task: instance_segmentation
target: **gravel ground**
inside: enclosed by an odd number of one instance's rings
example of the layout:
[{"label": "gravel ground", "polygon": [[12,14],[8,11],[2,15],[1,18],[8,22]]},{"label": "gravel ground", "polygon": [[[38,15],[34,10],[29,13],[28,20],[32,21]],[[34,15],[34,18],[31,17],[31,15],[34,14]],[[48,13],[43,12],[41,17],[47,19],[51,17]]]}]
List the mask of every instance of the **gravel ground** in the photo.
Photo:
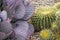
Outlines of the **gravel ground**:
[{"label": "gravel ground", "polygon": [[45,6],[53,6],[54,5],[56,0],[44,0],[34,1],[34,0],[30,2],[35,6],[33,7]]},{"label": "gravel ground", "polygon": [[38,33],[34,33],[31,37],[30,40],[40,40],[39,36],[39,32],[36,32]]}]

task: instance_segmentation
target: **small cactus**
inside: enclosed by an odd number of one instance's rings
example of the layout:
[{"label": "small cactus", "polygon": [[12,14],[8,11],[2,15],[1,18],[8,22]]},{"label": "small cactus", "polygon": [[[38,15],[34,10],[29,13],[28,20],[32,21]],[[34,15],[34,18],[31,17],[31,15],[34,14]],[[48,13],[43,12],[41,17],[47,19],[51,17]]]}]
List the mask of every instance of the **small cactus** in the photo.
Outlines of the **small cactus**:
[{"label": "small cactus", "polygon": [[60,26],[59,27],[57,22],[53,22],[51,25],[51,29],[55,31],[59,30]]},{"label": "small cactus", "polygon": [[60,2],[58,2],[54,4],[56,5],[52,6],[58,10],[60,10]]},{"label": "small cactus", "polygon": [[42,40],[52,40],[53,34],[53,32],[52,31],[48,29],[45,29],[40,32],[40,36]]}]

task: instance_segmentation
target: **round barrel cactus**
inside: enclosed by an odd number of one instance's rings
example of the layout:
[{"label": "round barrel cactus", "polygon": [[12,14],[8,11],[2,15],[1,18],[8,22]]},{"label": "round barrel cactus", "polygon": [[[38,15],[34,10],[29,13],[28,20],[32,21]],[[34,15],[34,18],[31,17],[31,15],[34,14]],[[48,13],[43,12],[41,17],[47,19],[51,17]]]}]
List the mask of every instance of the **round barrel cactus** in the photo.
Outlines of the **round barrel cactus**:
[{"label": "round barrel cactus", "polygon": [[56,31],[54,32],[60,35],[60,10],[58,10],[55,15],[56,17],[56,21],[52,23],[52,27],[51,25],[52,30]]},{"label": "round barrel cactus", "polygon": [[58,26],[59,30],[60,28],[60,10],[58,10],[55,15],[56,17],[56,22]]},{"label": "round barrel cactus", "polygon": [[43,40],[52,40],[53,34],[53,32],[52,31],[48,29],[45,29],[41,31],[40,34],[40,38]]},{"label": "round barrel cactus", "polygon": [[56,33],[60,28],[60,27],[57,22],[53,22],[51,26],[51,29],[55,31]]},{"label": "round barrel cactus", "polygon": [[60,2],[58,2],[54,4],[56,5],[52,6],[58,10],[60,10]]},{"label": "round barrel cactus", "polygon": [[39,31],[43,28],[50,28],[51,27],[51,23],[55,20],[55,17],[56,9],[52,7],[47,6],[49,7],[43,6],[45,7],[37,7],[39,8],[35,9],[35,13],[32,18],[32,23],[35,27],[35,31]]}]

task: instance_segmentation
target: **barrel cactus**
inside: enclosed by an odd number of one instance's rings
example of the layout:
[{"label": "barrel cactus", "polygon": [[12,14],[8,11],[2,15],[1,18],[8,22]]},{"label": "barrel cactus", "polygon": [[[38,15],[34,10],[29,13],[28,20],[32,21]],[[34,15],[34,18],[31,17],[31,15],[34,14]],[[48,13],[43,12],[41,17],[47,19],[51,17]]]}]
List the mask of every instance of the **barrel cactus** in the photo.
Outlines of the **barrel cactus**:
[{"label": "barrel cactus", "polygon": [[35,27],[35,31],[40,31],[40,29],[45,28],[50,28],[51,27],[51,23],[55,20],[55,12],[56,12],[55,8],[51,7],[47,6],[49,7],[43,6],[45,7],[37,7],[39,8],[35,9],[35,13],[32,18],[32,23]]},{"label": "barrel cactus", "polygon": [[60,40],[60,37],[59,37],[57,38],[56,39],[56,40]]},{"label": "barrel cactus", "polygon": [[54,32],[58,32],[60,29],[59,23],[56,21],[57,22],[53,22],[51,26],[51,28]]},{"label": "barrel cactus", "polygon": [[55,40],[60,40],[60,35],[55,35]]},{"label": "barrel cactus", "polygon": [[52,24],[51,28],[58,34],[60,35],[60,10],[58,10],[55,15],[56,17],[56,21],[52,23]]},{"label": "barrel cactus", "polygon": [[60,28],[60,10],[58,11],[57,11],[55,15],[56,17],[56,22],[59,28]]},{"label": "barrel cactus", "polygon": [[53,34],[53,32],[52,31],[48,29],[45,29],[41,31],[40,34],[40,38],[43,40],[52,40]]},{"label": "barrel cactus", "polygon": [[56,5],[52,6],[58,10],[60,10],[60,2],[58,2],[54,4]]}]

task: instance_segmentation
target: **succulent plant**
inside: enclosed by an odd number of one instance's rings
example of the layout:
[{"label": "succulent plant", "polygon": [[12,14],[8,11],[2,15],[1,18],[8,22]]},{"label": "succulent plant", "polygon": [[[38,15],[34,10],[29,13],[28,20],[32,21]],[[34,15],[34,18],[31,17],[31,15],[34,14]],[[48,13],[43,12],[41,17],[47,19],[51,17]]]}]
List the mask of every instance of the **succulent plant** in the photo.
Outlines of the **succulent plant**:
[{"label": "succulent plant", "polygon": [[56,17],[56,23],[60,29],[60,10],[58,10],[55,15]]},{"label": "succulent plant", "polygon": [[54,34],[60,35],[60,10],[58,10],[55,15],[56,17],[56,21],[51,24],[51,29],[56,33]]},{"label": "succulent plant", "polygon": [[0,32],[1,32],[5,33],[5,37],[2,39],[5,39],[9,37],[10,37],[11,33],[12,34],[12,38],[14,34],[15,37],[15,34],[14,33],[16,32],[13,33],[12,32],[14,31],[11,24],[5,21],[1,22],[0,23]]},{"label": "succulent plant", "polygon": [[55,12],[56,12],[55,8],[50,7],[48,6],[49,7],[43,6],[45,7],[37,7],[39,8],[35,9],[35,13],[32,18],[32,23],[35,27],[36,32],[37,31],[40,31],[41,28],[50,28],[51,27],[51,23],[55,20]]},{"label": "succulent plant", "polygon": [[60,2],[58,2],[54,4],[56,5],[52,6],[58,10],[60,10]]},{"label": "succulent plant", "polygon": [[57,22],[53,22],[51,26],[51,29],[55,31],[58,31],[60,28],[60,27]]},{"label": "succulent plant", "polygon": [[40,32],[40,36],[42,40],[52,40],[53,34],[53,32],[52,31],[48,29],[45,29]]},{"label": "succulent plant", "polygon": [[27,39],[34,33],[34,29],[33,25],[29,24],[25,21],[18,21],[17,23],[16,21],[17,27],[14,29],[16,34],[17,35],[24,37],[22,38],[25,39],[23,38]]},{"label": "succulent plant", "polygon": [[0,32],[0,40],[3,40],[5,36],[6,36],[4,32]]},{"label": "succulent plant", "polygon": [[59,37],[57,38],[56,39],[56,40],[60,40],[60,37]]},{"label": "succulent plant", "polygon": [[7,13],[4,9],[0,14],[0,18],[1,17],[3,21],[6,21],[7,17]]}]

